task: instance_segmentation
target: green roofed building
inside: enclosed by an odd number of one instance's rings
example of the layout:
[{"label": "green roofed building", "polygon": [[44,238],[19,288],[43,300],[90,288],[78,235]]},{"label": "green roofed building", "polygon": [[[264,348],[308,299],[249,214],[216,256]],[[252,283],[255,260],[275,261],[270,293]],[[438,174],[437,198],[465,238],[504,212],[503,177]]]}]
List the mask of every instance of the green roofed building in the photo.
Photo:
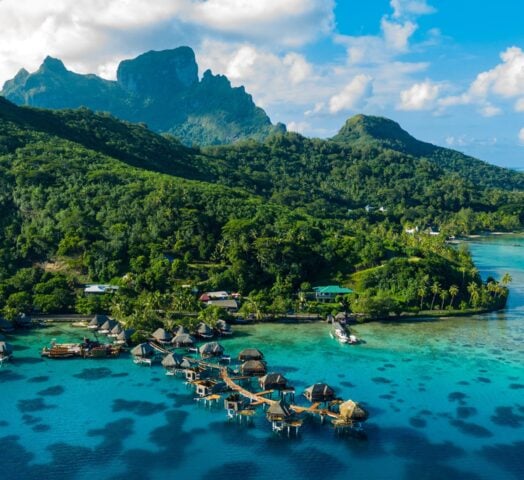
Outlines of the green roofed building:
[{"label": "green roofed building", "polygon": [[314,287],[313,289],[315,292],[315,300],[322,302],[333,302],[338,295],[344,295],[354,292],[350,289],[336,285],[329,285],[327,286],[322,286]]}]

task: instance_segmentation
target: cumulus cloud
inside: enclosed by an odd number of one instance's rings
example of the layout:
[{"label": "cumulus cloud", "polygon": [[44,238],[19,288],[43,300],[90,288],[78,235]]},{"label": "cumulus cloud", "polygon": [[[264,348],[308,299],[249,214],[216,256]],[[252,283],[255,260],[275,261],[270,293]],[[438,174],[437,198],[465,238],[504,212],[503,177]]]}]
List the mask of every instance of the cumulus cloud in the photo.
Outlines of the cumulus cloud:
[{"label": "cumulus cloud", "polygon": [[524,145],[524,128],[521,128],[519,132],[518,138],[519,138],[520,143]]},{"label": "cumulus cloud", "polygon": [[371,93],[371,89],[372,77],[362,74],[356,76],[346,85],[342,91],[330,98],[329,103],[329,109],[330,113],[337,113],[341,111],[352,110],[362,103],[360,102]]},{"label": "cumulus cloud", "polygon": [[517,112],[524,112],[524,98],[521,98],[517,100],[514,107]]},{"label": "cumulus cloud", "polygon": [[26,0],[1,0],[0,5],[0,28],[2,32],[2,41],[0,45],[0,83],[14,75],[19,68],[36,69],[46,54],[61,58],[78,72],[97,72],[106,75],[115,73],[110,66],[115,60],[135,55],[149,49],[167,48],[188,43],[187,39],[191,37],[193,47],[205,38],[214,37],[236,41],[243,41],[280,47],[298,47],[330,32],[334,23],[334,0],[258,0],[254,2],[246,0],[154,0],[66,0],[40,1]]},{"label": "cumulus cloud", "polygon": [[402,110],[425,110],[433,107],[440,91],[440,86],[428,80],[421,83],[417,83],[413,85],[408,89],[401,91],[400,96],[401,101],[399,107]]},{"label": "cumulus cloud", "polygon": [[408,46],[408,41],[417,28],[417,25],[410,21],[402,23],[393,22],[389,21],[385,18],[383,18],[381,24],[384,36],[385,47],[397,51],[405,51]]},{"label": "cumulus cloud", "polygon": [[391,0],[390,4],[393,9],[393,17],[398,18],[405,16],[411,15],[415,15],[417,16],[431,14],[436,12],[435,8],[427,4],[426,0]]}]

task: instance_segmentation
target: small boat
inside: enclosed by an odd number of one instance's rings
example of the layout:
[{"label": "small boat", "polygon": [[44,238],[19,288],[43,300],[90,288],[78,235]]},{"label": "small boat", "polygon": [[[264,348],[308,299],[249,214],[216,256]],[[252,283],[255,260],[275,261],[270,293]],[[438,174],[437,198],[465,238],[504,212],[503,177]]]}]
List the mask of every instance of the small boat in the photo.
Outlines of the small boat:
[{"label": "small boat", "polygon": [[331,337],[337,340],[342,343],[349,343],[349,336],[346,331],[344,327],[339,323],[338,322],[334,322],[332,328],[330,332]]},{"label": "small boat", "polygon": [[152,362],[152,358],[142,357],[136,356],[135,358],[134,356],[133,362],[138,365],[144,365],[151,366],[153,361]]}]

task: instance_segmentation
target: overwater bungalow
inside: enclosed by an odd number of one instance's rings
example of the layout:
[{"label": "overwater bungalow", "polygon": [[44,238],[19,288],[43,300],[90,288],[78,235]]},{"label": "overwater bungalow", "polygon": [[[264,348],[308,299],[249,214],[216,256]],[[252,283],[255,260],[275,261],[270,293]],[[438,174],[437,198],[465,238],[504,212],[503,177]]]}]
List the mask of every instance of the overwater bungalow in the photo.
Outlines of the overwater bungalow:
[{"label": "overwater bungalow", "polygon": [[196,332],[197,336],[207,339],[213,338],[214,334],[213,330],[210,326],[203,322],[201,322],[198,326]]},{"label": "overwater bungalow", "polygon": [[163,328],[158,328],[152,335],[153,339],[157,341],[162,344],[169,343],[170,343],[172,339],[172,335]]},{"label": "overwater bungalow", "polygon": [[108,336],[111,337],[117,338],[119,334],[123,331],[123,328],[118,322],[111,330]]},{"label": "overwater bungalow", "polygon": [[262,352],[259,350],[255,348],[246,348],[239,353],[238,358],[240,361],[257,360],[263,360],[264,356]]},{"label": "overwater bungalow", "polygon": [[195,344],[195,340],[192,336],[187,333],[178,333],[171,341],[171,343],[174,347],[179,348],[191,347]]},{"label": "overwater bungalow", "polygon": [[109,334],[113,328],[118,324],[115,320],[108,319],[101,325],[98,331],[98,333],[103,334]]},{"label": "overwater bungalow", "polygon": [[93,318],[89,323],[87,328],[91,330],[98,330],[109,318],[105,315],[96,314]]},{"label": "overwater bungalow", "polygon": [[224,399],[224,408],[229,412],[230,411],[237,412],[244,409],[248,405],[249,401],[243,396],[236,392],[233,392]]},{"label": "overwater bungalow", "polygon": [[189,334],[189,332],[187,328],[185,326],[181,325],[175,329],[175,337],[176,335],[185,334]]},{"label": "overwater bungalow", "polygon": [[324,383],[317,383],[305,389],[304,396],[311,402],[327,402],[331,401],[335,399],[335,393],[333,389],[328,385]]},{"label": "overwater bungalow", "polygon": [[216,324],[216,328],[219,334],[222,335],[231,335],[233,332],[231,327],[225,320],[221,319],[219,319]]},{"label": "overwater bungalow", "polygon": [[132,335],[133,335],[134,331],[133,329],[125,329],[120,332],[116,337],[115,342],[117,344],[125,345],[130,343]]},{"label": "overwater bungalow", "polygon": [[278,373],[269,373],[259,378],[259,385],[262,390],[281,390],[286,389],[287,385],[287,379],[282,375]]},{"label": "overwater bungalow", "polygon": [[131,350],[131,354],[133,355],[134,359],[134,363],[139,364],[143,364],[152,365],[152,359],[155,355],[155,351],[152,346],[148,343],[144,342],[136,346]]},{"label": "overwater bungalow", "polygon": [[257,360],[248,360],[241,365],[240,370],[242,375],[249,376],[263,376],[267,373],[267,369],[266,365],[263,361]]},{"label": "overwater bungalow", "polygon": [[272,422],[282,422],[288,420],[293,417],[293,413],[289,407],[284,401],[280,400],[281,401],[274,402],[270,405],[266,413],[267,419]]},{"label": "overwater bungalow", "polygon": [[196,382],[195,385],[196,385],[195,392],[199,397],[206,397],[215,393],[222,392],[225,388],[225,383],[221,381],[218,381],[210,379],[201,380]]},{"label": "overwater bungalow", "polygon": [[221,357],[224,351],[224,347],[217,342],[210,342],[200,346],[199,351],[200,355],[204,358],[209,357]]},{"label": "overwater bungalow", "polygon": [[169,371],[181,370],[182,368],[181,366],[184,360],[184,359],[181,355],[174,353],[169,353],[163,358],[161,362],[162,366],[168,370]]},{"label": "overwater bungalow", "polygon": [[358,403],[350,400],[344,402],[339,405],[339,411],[341,419],[356,421],[366,421],[369,415],[367,411]]},{"label": "overwater bungalow", "polygon": [[11,359],[13,350],[13,347],[8,343],[4,341],[0,341],[0,364]]}]

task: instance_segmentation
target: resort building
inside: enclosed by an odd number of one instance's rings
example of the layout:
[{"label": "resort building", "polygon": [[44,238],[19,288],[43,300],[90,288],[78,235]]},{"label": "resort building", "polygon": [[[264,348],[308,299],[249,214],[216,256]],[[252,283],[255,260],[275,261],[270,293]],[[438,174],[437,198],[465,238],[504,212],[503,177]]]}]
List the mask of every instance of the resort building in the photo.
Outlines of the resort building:
[{"label": "resort building", "polygon": [[314,287],[313,289],[315,293],[315,300],[319,302],[328,303],[334,302],[337,296],[341,295],[345,295],[349,294],[354,291],[350,289],[336,285],[329,285],[327,286],[322,286]]}]

